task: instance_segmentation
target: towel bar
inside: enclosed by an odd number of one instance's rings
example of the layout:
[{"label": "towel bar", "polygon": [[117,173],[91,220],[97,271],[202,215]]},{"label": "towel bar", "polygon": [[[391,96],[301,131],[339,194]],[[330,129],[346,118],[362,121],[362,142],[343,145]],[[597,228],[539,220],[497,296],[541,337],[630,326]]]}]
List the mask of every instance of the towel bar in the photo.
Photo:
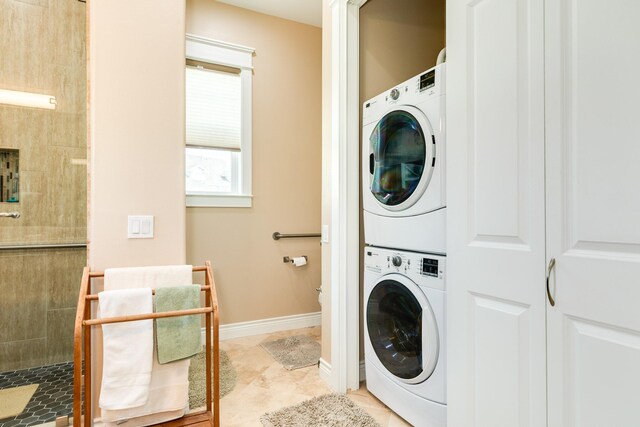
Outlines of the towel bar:
[{"label": "towel bar", "polygon": [[211,313],[213,310],[210,308],[201,308],[199,309],[191,309],[144,314],[121,316],[88,320],[85,320],[81,323],[85,326],[92,326],[106,324],[119,323],[132,321],[156,319],[201,314]]},{"label": "towel bar", "polygon": [[[87,301],[97,301],[98,299],[98,295],[92,294],[94,295],[87,295],[86,298]],[[209,286],[200,286],[201,290],[202,291],[206,291],[211,289],[211,287]],[[152,289],[152,294],[155,295],[156,291],[156,289]]]}]

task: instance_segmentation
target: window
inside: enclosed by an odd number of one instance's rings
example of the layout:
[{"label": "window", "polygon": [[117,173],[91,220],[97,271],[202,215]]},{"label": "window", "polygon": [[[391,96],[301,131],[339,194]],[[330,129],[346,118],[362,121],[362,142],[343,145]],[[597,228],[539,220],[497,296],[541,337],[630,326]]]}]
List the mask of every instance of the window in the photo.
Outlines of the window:
[{"label": "window", "polygon": [[251,207],[251,68],[253,49],[208,39],[187,35],[186,50],[187,54],[185,75],[186,85],[185,95],[186,99],[186,184],[187,206],[236,207]]}]

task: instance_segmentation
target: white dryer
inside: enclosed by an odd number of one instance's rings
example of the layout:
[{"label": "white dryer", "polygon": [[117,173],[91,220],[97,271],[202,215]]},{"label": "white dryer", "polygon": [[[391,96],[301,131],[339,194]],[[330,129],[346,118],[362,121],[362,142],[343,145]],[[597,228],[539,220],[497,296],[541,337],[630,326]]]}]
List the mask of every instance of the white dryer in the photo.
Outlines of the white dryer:
[{"label": "white dryer", "polygon": [[362,174],[365,241],[368,245],[434,253],[445,253],[446,204],[445,189],[445,64],[441,64],[387,91],[364,103],[363,108]]},{"label": "white dryer", "polygon": [[446,392],[445,257],[434,255],[367,247],[364,254],[364,308],[366,385],[368,390],[390,408],[416,427],[446,427]]}]

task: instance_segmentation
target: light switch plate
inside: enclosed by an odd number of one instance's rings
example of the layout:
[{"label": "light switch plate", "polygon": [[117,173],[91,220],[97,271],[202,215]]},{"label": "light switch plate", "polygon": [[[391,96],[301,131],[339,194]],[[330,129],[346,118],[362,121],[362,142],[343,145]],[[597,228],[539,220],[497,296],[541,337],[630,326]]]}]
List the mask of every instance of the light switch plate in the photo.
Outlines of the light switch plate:
[{"label": "light switch plate", "polygon": [[128,238],[132,239],[143,238],[154,238],[154,216],[150,215],[128,215]]}]

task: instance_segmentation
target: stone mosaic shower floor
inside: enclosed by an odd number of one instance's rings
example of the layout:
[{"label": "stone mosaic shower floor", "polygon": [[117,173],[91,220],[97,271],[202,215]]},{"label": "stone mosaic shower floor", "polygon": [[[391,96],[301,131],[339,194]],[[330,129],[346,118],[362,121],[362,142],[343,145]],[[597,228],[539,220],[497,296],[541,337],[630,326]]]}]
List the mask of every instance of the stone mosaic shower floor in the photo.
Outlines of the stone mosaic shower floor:
[{"label": "stone mosaic shower floor", "polygon": [[0,372],[0,389],[4,389],[31,384],[40,384],[34,395],[27,405],[23,413],[15,417],[0,419],[0,427],[31,426],[53,421],[60,416],[72,416],[73,408],[73,362],[59,364],[14,371]]}]

